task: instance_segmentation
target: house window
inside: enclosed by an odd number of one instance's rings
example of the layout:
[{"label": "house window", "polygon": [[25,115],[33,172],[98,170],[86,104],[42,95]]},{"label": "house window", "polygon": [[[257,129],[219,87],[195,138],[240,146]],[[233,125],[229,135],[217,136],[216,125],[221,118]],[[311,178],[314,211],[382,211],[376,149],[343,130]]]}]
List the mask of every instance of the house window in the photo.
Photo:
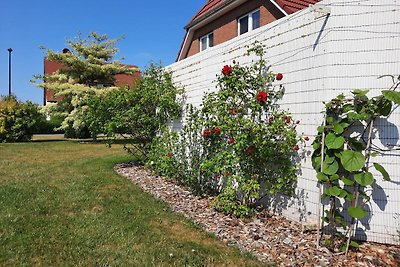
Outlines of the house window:
[{"label": "house window", "polygon": [[214,44],[213,37],[213,33],[209,33],[211,34],[208,34],[200,38],[200,51],[202,51],[208,48],[213,47],[213,42]]},{"label": "house window", "polygon": [[256,29],[260,27],[260,10],[256,10],[243,16],[238,19],[238,31],[239,35],[243,34],[249,31]]}]

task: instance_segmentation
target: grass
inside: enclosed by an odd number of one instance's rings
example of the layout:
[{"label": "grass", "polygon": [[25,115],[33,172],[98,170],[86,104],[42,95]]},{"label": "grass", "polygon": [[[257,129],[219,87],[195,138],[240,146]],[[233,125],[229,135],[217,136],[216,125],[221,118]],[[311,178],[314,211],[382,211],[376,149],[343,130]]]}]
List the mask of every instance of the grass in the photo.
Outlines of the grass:
[{"label": "grass", "polygon": [[95,144],[66,141],[38,141],[29,143],[0,144],[0,266],[262,266],[249,255],[240,253],[237,249],[231,248],[199,229],[192,223],[181,216],[170,211],[167,205],[141,190],[129,181],[113,172],[113,167],[116,163],[130,160],[120,146],[107,147],[103,144]]}]

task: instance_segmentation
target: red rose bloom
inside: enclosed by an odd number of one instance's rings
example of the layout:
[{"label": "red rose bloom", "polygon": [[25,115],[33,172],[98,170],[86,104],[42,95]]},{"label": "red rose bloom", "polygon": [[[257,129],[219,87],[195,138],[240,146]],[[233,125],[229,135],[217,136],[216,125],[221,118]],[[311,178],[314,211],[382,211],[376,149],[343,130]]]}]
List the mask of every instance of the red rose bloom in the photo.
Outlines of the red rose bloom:
[{"label": "red rose bloom", "polygon": [[166,156],[168,157],[172,157],[174,155],[171,153],[167,153]]},{"label": "red rose bloom", "polygon": [[304,138],[305,141],[309,141],[309,137],[307,136],[305,137]]},{"label": "red rose bloom", "polygon": [[278,73],[276,76],[276,80],[280,81],[281,80],[283,79],[283,74],[282,73]]},{"label": "red rose bloom", "polygon": [[286,123],[290,123],[291,121],[291,117],[289,116],[288,115],[285,119]]},{"label": "red rose bloom", "polygon": [[218,127],[213,130],[214,134],[218,135],[219,134],[221,133],[220,127],[219,129]]},{"label": "red rose bloom", "polygon": [[266,92],[262,91],[258,93],[257,96],[257,100],[261,103],[265,103],[267,99],[268,95]]},{"label": "red rose bloom", "polygon": [[222,74],[225,76],[229,75],[232,71],[232,67],[227,65],[225,65],[222,70]]},{"label": "red rose bloom", "polygon": [[229,177],[230,175],[230,173],[228,171],[225,173],[226,177]]},{"label": "red rose bloom", "polygon": [[203,138],[205,139],[209,138],[207,137],[211,135],[211,132],[209,128],[206,128],[203,132]]},{"label": "red rose bloom", "polygon": [[298,151],[300,149],[298,145],[297,145],[293,147],[293,150]]},{"label": "red rose bloom", "polygon": [[269,123],[272,123],[273,121],[273,117],[270,117],[268,120]]},{"label": "red rose bloom", "polygon": [[231,144],[235,142],[235,140],[232,136],[230,139],[229,137],[229,143],[231,143]]}]

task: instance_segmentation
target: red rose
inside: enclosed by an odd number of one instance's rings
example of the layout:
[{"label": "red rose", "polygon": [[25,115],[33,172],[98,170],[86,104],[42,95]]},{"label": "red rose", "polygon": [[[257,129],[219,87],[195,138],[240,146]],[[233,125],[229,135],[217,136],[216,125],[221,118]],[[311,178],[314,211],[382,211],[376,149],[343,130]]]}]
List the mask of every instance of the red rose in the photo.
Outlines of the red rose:
[{"label": "red rose", "polygon": [[225,173],[226,177],[229,177],[230,175],[229,171],[228,171]]},{"label": "red rose", "polygon": [[297,145],[293,147],[293,150],[298,151],[300,149],[298,145]]},{"label": "red rose", "polygon": [[171,153],[167,153],[166,156],[168,157],[172,157],[174,155]]},{"label": "red rose", "polygon": [[203,132],[203,137],[204,139],[209,138],[207,137],[211,135],[211,132],[209,128],[206,128]]},{"label": "red rose", "polygon": [[273,121],[273,117],[270,117],[268,120],[269,123],[272,123]]},{"label": "red rose", "polygon": [[305,141],[309,141],[309,137],[307,136],[305,137],[304,138]]},{"label": "red rose", "polygon": [[262,91],[258,93],[257,96],[257,100],[261,103],[265,103],[267,99],[268,95],[266,92]]},{"label": "red rose", "polygon": [[218,135],[219,134],[221,133],[220,127],[219,129],[218,127],[213,130],[214,134]]},{"label": "red rose", "polygon": [[235,142],[235,140],[232,136],[230,139],[229,137],[229,143],[231,143],[231,144]]},{"label": "red rose", "polygon": [[288,115],[285,119],[286,123],[290,123],[291,121],[291,117],[289,116]]},{"label": "red rose", "polygon": [[281,80],[283,79],[283,74],[282,73],[278,73],[276,76],[276,80],[280,81]]},{"label": "red rose", "polygon": [[222,74],[225,76],[229,75],[232,71],[232,67],[227,65],[225,65],[222,70]]}]

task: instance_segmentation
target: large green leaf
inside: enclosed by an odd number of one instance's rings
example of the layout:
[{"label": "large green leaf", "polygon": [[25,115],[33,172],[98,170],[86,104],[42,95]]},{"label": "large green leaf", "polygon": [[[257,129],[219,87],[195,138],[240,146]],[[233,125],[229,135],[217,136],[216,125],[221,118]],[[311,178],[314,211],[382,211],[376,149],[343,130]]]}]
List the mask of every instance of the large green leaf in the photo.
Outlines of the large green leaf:
[{"label": "large green leaf", "polygon": [[356,207],[349,207],[348,209],[348,213],[351,217],[359,219],[365,218],[364,217],[369,213],[362,208],[363,207],[358,206]]},{"label": "large green leaf", "polygon": [[324,162],[323,165],[322,171],[324,174],[331,175],[335,174],[338,170],[339,169],[339,165],[337,161],[335,159],[332,163],[328,163]]},{"label": "large green leaf", "polygon": [[341,162],[343,166],[347,171],[351,172],[360,170],[364,165],[365,163],[365,158],[362,153],[349,150],[347,150],[342,153]]},{"label": "large green leaf", "polygon": [[366,90],[356,89],[351,93],[355,94],[353,95],[364,96],[370,91],[368,90]]},{"label": "large green leaf", "polygon": [[349,185],[354,185],[354,181],[348,178],[344,177],[341,178],[341,179],[344,184],[345,185],[351,186]]},{"label": "large green leaf", "polygon": [[341,148],[344,144],[345,140],[344,137],[340,136],[336,136],[335,134],[331,133],[330,133],[326,136],[325,143],[329,150],[330,149],[337,149]]},{"label": "large green leaf", "polygon": [[394,102],[396,104],[400,104],[400,92],[389,90],[383,90],[382,93],[385,97],[387,99]]},{"label": "large green leaf", "polygon": [[336,134],[342,134],[344,131],[344,129],[342,125],[338,123],[336,123],[335,125],[334,123],[333,130]]},{"label": "large green leaf", "polygon": [[320,171],[317,175],[317,178],[319,182],[325,182],[329,181],[329,180],[328,176],[321,172]]},{"label": "large green leaf", "polygon": [[339,196],[342,192],[342,191],[339,187],[335,186],[331,186],[333,187],[329,187],[325,189],[324,193],[329,196]]},{"label": "large green leaf", "polygon": [[363,186],[368,186],[372,184],[373,184],[374,180],[373,175],[369,172],[364,173],[363,171],[363,173],[359,173],[354,175],[354,180],[359,184]]},{"label": "large green leaf", "polygon": [[389,175],[383,166],[377,163],[372,164],[374,165],[375,169],[381,173],[383,177],[384,180],[386,181],[390,181],[390,177]]}]

